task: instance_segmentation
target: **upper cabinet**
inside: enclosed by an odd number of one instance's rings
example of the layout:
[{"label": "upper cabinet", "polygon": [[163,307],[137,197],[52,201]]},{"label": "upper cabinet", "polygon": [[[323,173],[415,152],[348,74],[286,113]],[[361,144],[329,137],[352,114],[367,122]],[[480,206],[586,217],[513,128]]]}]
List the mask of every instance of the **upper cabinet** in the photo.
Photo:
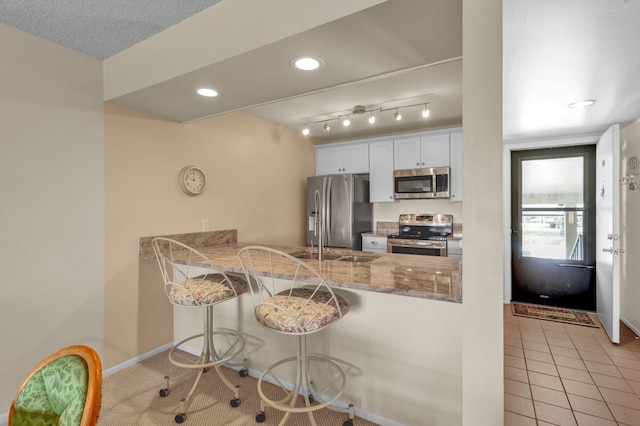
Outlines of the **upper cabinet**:
[{"label": "upper cabinet", "polygon": [[316,175],[323,175],[349,173],[369,173],[369,143],[356,143],[358,144],[334,145],[325,145],[316,147]]},{"label": "upper cabinet", "polygon": [[463,200],[463,176],[462,172],[463,170],[463,136],[462,132],[457,132],[455,133],[451,133],[450,138],[450,165],[451,169],[450,180],[450,200],[458,202]]},{"label": "upper cabinet", "polygon": [[448,133],[394,139],[394,168],[398,170],[418,168],[441,167],[450,166],[450,142]]},{"label": "upper cabinet", "polygon": [[393,196],[394,192],[393,176],[394,166],[393,162],[394,152],[394,143],[391,139],[387,141],[373,142],[369,144],[370,176],[370,202],[383,202],[387,203],[396,201]]},{"label": "upper cabinet", "polygon": [[316,146],[316,175],[352,173],[369,173],[370,181],[370,202],[382,203],[399,202],[394,197],[394,170],[439,167],[450,167],[450,201],[455,202],[462,201],[462,160],[463,150],[462,129],[458,128],[404,135],[390,136]]}]

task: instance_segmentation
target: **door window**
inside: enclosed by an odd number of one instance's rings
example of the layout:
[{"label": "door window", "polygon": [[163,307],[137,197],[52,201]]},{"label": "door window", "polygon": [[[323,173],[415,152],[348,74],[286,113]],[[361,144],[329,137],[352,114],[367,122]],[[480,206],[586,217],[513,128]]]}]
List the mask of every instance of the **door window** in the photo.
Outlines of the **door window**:
[{"label": "door window", "polygon": [[585,247],[584,230],[584,214],[585,206],[583,178],[584,174],[584,161],[582,156],[576,157],[541,159],[524,159],[521,163],[521,210],[522,256],[551,259],[561,259],[584,260]]}]

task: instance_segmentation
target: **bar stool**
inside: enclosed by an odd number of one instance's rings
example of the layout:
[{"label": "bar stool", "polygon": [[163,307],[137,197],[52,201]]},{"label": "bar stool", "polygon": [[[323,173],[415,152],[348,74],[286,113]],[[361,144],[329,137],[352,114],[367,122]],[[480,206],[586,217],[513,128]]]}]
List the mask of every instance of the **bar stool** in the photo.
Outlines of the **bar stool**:
[{"label": "bar stool", "polygon": [[[174,345],[169,352],[169,360],[175,366],[187,369],[180,377],[195,369],[198,373],[188,395],[181,401],[180,410],[175,417],[175,423],[183,423],[186,418],[186,413],[192,396],[203,374],[213,366],[224,385],[234,393],[229,405],[236,407],[240,405],[238,387],[232,384],[221,371],[221,365],[236,357],[245,347],[245,338],[235,331],[214,331],[213,322],[213,306],[233,299],[247,291],[246,281],[240,277],[226,274],[207,257],[189,246],[168,238],[159,237],[152,240],[152,245],[164,282],[165,293],[172,304],[183,307],[204,309],[204,328],[203,333],[191,336]],[[176,351],[186,343],[201,338],[203,342],[202,352],[194,363],[185,363],[177,357]],[[169,395],[169,375],[165,379],[165,387],[159,391],[160,397]],[[241,377],[247,376],[247,370],[243,367],[239,372]],[[217,337],[217,344],[223,346],[224,350],[217,349],[213,339]]]},{"label": "bar stool", "polygon": [[[354,410],[351,404],[346,408],[339,408],[332,405],[340,398],[346,385],[346,374],[339,365],[327,357],[309,354],[307,350],[307,335],[321,331],[341,318],[348,312],[350,306],[347,300],[335,294],[320,274],[305,263],[281,251],[259,246],[249,246],[240,250],[238,256],[246,277],[254,302],[256,319],[259,325],[271,331],[297,337],[297,352],[295,356],[280,360],[270,365],[260,376],[257,385],[260,398],[260,411],[256,416],[256,422],[260,423],[266,421],[265,404],[285,413],[280,425],[284,425],[292,413],[307,413],[312,426],[317,426],[313,412],[326,407],[350,415],[342,426],[353,426]],[[265,382],[273,383],[283,397],[277,400],[273,395],[273,387],[265,386]]]}]

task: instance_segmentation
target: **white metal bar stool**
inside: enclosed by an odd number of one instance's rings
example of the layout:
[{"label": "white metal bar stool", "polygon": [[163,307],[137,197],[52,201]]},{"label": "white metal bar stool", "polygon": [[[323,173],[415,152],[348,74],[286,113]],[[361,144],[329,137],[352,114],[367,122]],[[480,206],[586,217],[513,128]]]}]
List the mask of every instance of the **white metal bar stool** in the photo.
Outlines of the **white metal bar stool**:
[{"label": "white metal bar stool", "polygon": [[[348,301],[335,293],[327,284],[321,275],[305,263],[283,252],[266,247],[250,246],[240,250],[238,256],[245,273],[254,300],[255,316],[259,324],[269,330],[282,334],[296,336],[297,344],[297,355],[274,362],[263,372],[258,381],[258,392],[261,399],[260,410],[255,419],[259,423],[266,421],[265,404],[286,413],[279,425],[284,425],[292,413],[307,413],[312,426],[317,426],[313,412],[325,408],[350,414],[342,426],[352,426],[354,417],[353,406],[339,408],[332,405],[340,398],[346,385],[346,374],[339,365],[327,357],[307,353],[307,335],[321,331],[343,317],[350,310]],[[274,392],[274,387],[265,386],[265,382],[273,383],[278,391]]]},{"label": "white metal bar stool", "polygon": [[[202,333],[186,338],[175,345],[169,352],[169,361],[176,366],[187,369],[183,375],[194,369],[199,371],[187,396],[181,400],[180,411],[175,417],[176,424],[185,421],[190,400],[203,374],[213,366],[222,382],[234,393],[229,405],[236,408],[240,403],[238,387],[231,383],[222,372],[220,366],[234,358],[245,348],[245,337],[235,331],[214,331],[213,322],[213,305],[233,299],[247,291],[247,284],[242,278],[226,274],[207,257],[189,246],[168,238],[160,237],[152,239],[152,245],[163,278],[165,291],[171,303],[178,306],[204,309],[204,329]],[[175,351],[186,343],[202,337],[203,347],[200,355],[194,363],[187,363],[180,360]],[[169,395],[169,376],[165,376],[165,387],[160,390],[160,397]],[[240,371],[241,378],[247,376],[247,370],[243,367]]]}]

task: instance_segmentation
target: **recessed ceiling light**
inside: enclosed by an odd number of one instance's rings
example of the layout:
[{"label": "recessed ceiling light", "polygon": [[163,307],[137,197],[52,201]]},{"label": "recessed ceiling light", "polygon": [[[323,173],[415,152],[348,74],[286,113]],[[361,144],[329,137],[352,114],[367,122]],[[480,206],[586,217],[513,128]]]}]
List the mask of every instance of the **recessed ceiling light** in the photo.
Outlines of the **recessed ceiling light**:
[{"label": "recessed ceiling light", "polygon": [[319,69],[323,65],[323,61],[320,59],[306,56],[304,57],[299,57],[295,58],[290,62],[293,67],[305,71],[311,71]]},{"label": "recessed ceiling light", "polygon": [[218,92],[215,90],[208,88],[199,88],[201,89],[197,89],[197,93],[202,96],[207,97],[214,97],[218,96]]},{"label": "recessed ceiling light", "polygon": [[584,100],[580,101],[574,102],[568,105],[569,108],[583,108],[591,106],[595,104],[597,100]]}]

